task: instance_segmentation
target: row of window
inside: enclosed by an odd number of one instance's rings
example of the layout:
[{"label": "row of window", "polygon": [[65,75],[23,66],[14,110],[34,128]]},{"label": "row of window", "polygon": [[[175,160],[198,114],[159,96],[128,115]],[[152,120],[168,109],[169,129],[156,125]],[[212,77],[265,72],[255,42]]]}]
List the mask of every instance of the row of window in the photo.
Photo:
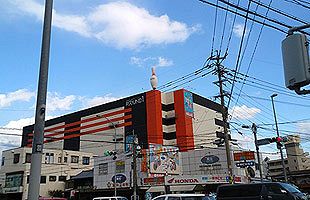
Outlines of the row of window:
[{"label": "row of window", "polygon": [[[45,153],[45,163],[47,164],[54,163],[54,153]],[[89,165],[90,163],[90,157],[82,156],[82,164],[85,165]],[[16,164],[20,162],[20,154],[14,154],[13,159],[13,163]],[[31,163],[31,153],[26,153],[25,159],[25,163]],[[79,163],[79,156],[71,156],[71,163]],[[63,157],[63,161],[64,163],[68,163],[68,157]],[[1,166],[3,166],[5,162],[5,157],[2,157],[2,161]],[[58,157],[58,163],[62,163],[62,157]]]},{"label": "row of window", "polygon": [[[57,180],[57,176],[49,176],[48,178],[49,182],[56,182]],[[47,181],[47,176],[41,176],[40,182],[41,184],[45,184]],[[58,176],[58,181],[61,182],[65,182],[66,180],[66,176]],[[29,183],[29,175],[27,175],[27,183]]]}]

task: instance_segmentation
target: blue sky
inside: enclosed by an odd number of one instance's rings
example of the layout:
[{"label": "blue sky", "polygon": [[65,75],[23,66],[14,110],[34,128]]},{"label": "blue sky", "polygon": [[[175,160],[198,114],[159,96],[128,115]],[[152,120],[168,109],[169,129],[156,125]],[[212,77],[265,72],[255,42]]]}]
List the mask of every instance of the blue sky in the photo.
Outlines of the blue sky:
[{"label": "blue sky", "polygon": [[[151,67],[155,67],[160,86],[194,71],[202,67],[205,60],[211,55],[211,51],[216,9],[197,0],[183,1],[143,0],[118,1],[54,0],[54,7],[48,88],[47,119],[109,101],[150,90],[149,79],[151,75]],[[244,133],[243,136],[236,134],[236,130],[232,129],[233,135],[239,139],[240,145],[246,148],[253,148],[252,136],[249,131],[240,128],[240,124],[274,124],[269,95],[275,92],[279,93],[275,100],[279,123],[303,120],[296,123],[280,124],[279,127],[283,134],[301,133],[303,147],[309,146],[310,132],[310,96],[301,97],[285,89],[281,53],[281,42],[287,35],[264,26],[252,62],[250,60],[261,28],[260,24],[248,22],[244,41],[248,41],[240,67],[240,72],[245,74],[250,66],[248,74],[251,78],[247,80],[237,103],[238,93],[243,84],[236,82],[230,108],[232,116],[233,127]],[[0,9],[0,65],[1,69],[0,88],[0,133],[20,134],[21,131],[8,129],[19,129],[26,125],[33,123],[41,44],[43,7],[44,0],[1,0]],[[234,24],[234,14],[228,13],[222,45],[222,53],[229,46],[227,59],[222,63],[229,69],[235,68],[241,38],[244,27],[244,18],[237,17]],[[170,91],[182,87],[211,99],[218,94],[218,89],[213,83],[217,77],[213,75],[209,75],[173,88],[166,88],[161,91]],[[309,10],[286,1],[272,1],[271,6],[309,22]],[[225,12],[218,10],[213,47],[219,49],[224,26]],[[20,144],[20,137],[0,135],[0,151]],[[294,27],[301,24],[270,11],[267,15]],[[275,136],[272,125],[265,125],[259,130],[259,138]],[[264,152],[277,152],[274,144],[262,148]],[[264,16],[267,9],[259,7],[256,11]],[[256,4],[252,3],[251,9],[256,10]],[[225,89],[230,90],[231,85],[227,83]],[[243,0],[241,6],[246,7],[247,3]],[[232,29],[232,36],[229,43],[229,35]],[[265,0],[262,3],[269,4],[269,1]]]}]

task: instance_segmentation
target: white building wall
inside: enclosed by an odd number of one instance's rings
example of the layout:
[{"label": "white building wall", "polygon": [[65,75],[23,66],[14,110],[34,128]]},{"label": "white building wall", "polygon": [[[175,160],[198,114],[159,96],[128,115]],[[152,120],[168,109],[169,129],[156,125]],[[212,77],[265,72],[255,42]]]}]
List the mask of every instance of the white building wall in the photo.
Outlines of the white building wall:
[{"label": "white building wall", "polygon": [[[65,176],[67,181],[71,177],[76,175],[84,170],[89,170],[93,168],[93,154],[89,153],[72,151],[62,150],[48,149],[44,149],[43,153],[42,161],[41,176],[46,176],[46,183],[40,183],[40,195],[44,197],[48,197],[48,190],[65,190],[65,181],[59,181],[59,176]],[[23,200],[27,199],[28,191],[27,176],[31,175],[30,174],[30,163],[26,163],[26,153],[31,153],[31,148],[27,147],[22,148],[18,148],[10,150],[4,151],[2,155],[5,158],[3,167],[1,165],[0,173],[1,177],[6,177],[6,174],[11,173],[19,172],[23,172],[23,177],[22,186],[18,188],[4,188],[4,192],[23,192]],[[79,156],[79,163],[71,163],[71,156]],[[13,163],[14,154],[20,154],[20,158],[18,163]],[[84,157],[89,157],[89,165],[82,165],[83,160],[81,159]],[[55,159],[45,159],[47,153],[53,153]],[[56,181],[54,182],[50,181],[49,178],[51,176],[56,176]],[[65,158],[67,158],[67,162],[64,162]],[[5,186],[5,182],[1,183]]]}]

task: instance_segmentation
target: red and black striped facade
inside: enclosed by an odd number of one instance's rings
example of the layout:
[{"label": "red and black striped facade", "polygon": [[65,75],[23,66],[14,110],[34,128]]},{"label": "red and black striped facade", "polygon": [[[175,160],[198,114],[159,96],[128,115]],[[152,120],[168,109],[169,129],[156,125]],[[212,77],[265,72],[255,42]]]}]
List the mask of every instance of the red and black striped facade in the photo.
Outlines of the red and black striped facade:
[{"label": "red and black striped facade", "polygon": [[[174,141],[181,151],[185,151],[194,148],[194,139],[195,135],[193,129],[193,117],[186,114],[184,92],[189,92],[183,89],[172,92],[173,99],[166,104],[164,100],[166,93],[162,93],[158,90],[154,90],[132,96],[115,101],[72,113],[46,121],[45,124],[44,143],[51,145],[55,142],[62,141],[60,146],[56,147],[66,150],[71,150],[80,151],[85,143],[82,142],[84,137],[89,139],[93,136],[100,134],[101,138],[105,138],[105,132],[111,131],[115,128],[110,124],[114,124],[118,130],[118,134],[121,132],[125,144],[126,136],[134,133],[138,138],[139,143],[142,148],[148,148],[148,144],[164,144],[170,141]],[[221,106],[218,104],[191,92],[193,103],[216,112],[221,112]],[[23,128],[22,146],[31,146],[33,136],[34,124]],[[166,117],[164,113],[173,113],[170,117]],[[220,125],[219,119],[215,119],[215,124]],[[162,127],[173,127],[173,129],[167,129]]]}]

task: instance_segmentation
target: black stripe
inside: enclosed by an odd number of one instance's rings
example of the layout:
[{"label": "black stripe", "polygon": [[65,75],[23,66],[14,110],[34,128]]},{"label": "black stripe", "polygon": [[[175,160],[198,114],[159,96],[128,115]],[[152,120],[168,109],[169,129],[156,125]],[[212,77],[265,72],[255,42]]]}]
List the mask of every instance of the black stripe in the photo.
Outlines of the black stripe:
[{"label": "black stripe", "polygon": [[171,140],[176,139],[176,132],[168,132],[170,133],[163,132],[163,139],[167,140]]},{"label": "black stripe", "polygon": [[162,118],[162,124],[167,126],[176,124],[175,119],[177,118],[173,117],[171,118]]},{"label": "black stripe", "polygon": [[162,111],[167,111],[165,112],[169,111],[173,111],[174,109],[174,103],[170,104],[165,105],[167,104],[162,104]]},{"label": "black stripe", "polygon": [[221,105],[208,99],[193,93],[193,102],[197,104],[205,107],[210,109],[221,113],[222,112],[222,108]]}]

